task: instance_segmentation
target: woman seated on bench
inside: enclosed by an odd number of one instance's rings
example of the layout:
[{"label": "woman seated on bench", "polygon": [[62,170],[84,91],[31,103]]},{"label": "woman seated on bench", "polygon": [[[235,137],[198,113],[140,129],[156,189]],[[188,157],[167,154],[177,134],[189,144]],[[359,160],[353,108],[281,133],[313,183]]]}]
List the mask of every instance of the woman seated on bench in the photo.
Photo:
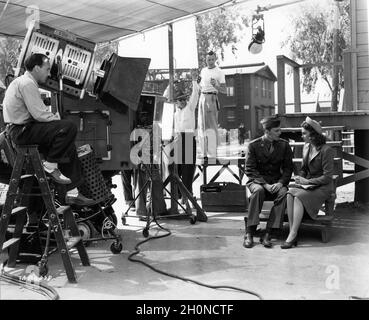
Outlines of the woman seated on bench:
[{"label": "woman seated on bench", "polygon": [[302,129],[302,135],[305,142],[303,153],[303,159],[301,171],[299,176],[295,176],[295,182],[294,186],[289,188],[287,195],[287,210],[290,230],[287,239],[281,246],[282,249],[289,249],[297,245],[297,235],[303,216],[307,214],[312,219],[316,219],[318,212],[325,200],[329,198],[332,192],[333,186],[334,150],[326,144],[326,139],[322,132],[322,128],[318,122],[307,117],[301,125]]}]

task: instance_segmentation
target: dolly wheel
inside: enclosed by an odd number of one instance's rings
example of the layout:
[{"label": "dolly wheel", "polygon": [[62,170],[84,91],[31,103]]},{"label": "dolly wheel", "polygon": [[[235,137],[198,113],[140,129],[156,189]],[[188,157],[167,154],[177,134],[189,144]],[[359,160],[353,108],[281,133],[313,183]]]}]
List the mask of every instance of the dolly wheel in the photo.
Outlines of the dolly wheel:
[{"label": "dolly wheel", "polygon": [[114,254],[118,254],[122,251],[123,247],[122,243],[120,242],[113,242],[110,247],[111,252]]},{"label": "dolly wheel", "polygon": [[192,216],[191,215],[190,222],[192,225],[196,223],[197,219],[197,217],[196,216]]},{"label": "dolly wheel", "polygon": [[81,236],[85,246],[86,248],[90,243],[88,240],[92,238],[93,232],[93,226],[91,222],[90,221],[86,221],[84,222],[79,222],[77,225],[78,228]]},{"label": "dolly wheel", "polygon": [[143,235],[146,239],[149,235],[149,232],[147,228],[144,228],[143,231]]}]

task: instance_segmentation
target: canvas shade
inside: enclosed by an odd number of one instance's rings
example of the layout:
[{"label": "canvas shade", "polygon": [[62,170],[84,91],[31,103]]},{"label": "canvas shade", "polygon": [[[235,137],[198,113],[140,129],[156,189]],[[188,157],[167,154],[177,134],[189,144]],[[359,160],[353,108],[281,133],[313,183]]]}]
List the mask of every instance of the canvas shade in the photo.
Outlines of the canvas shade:
[{"label": "canvas shade", "polygon": [[221,0],[108,0],[11,0],[0,0],[0,33],[4,35],[23,37],[27,30],[27,24],[32,17],[39,15],[40,22],[56,29],[67,30],[79,36],[96,43],[114,40],[129,35],[141,32],[171,21],[229,4],[233,1]]}]

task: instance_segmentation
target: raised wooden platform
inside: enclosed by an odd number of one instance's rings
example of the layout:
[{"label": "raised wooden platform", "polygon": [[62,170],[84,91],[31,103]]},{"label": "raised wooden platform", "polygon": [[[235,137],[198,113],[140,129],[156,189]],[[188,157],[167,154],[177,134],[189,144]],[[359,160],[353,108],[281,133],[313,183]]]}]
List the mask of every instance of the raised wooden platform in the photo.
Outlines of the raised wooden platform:
[{"label": "raised wooden platform", "polygon": [[356,111],[334,112],[303,113],[283,114],[278,114],[281,119],[281,126],[285,128],[292,127],[299,127],[304,120],[308,116],[317,121],[321,121],[322,126],[335,126],[339,127],[341,126],[345,127],[345,130],[369,130],[369,111]]}]

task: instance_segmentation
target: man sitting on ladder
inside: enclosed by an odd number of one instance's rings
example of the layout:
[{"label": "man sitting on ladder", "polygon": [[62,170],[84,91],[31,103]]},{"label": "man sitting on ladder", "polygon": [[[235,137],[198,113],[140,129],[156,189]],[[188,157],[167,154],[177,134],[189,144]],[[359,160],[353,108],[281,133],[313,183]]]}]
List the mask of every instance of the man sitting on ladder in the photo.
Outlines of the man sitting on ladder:
[{"label": "man sitting on ladder", "polygon": [[85,206],[96,204],[94,200],[87,198],[80,193],[77,188],[83,184],[83,178],[81,168],[76,149],[75,140],[77,133],[77,127],[70,120],[61,120],[58,112],[54,115],[43,102],[39,90],[38,84],[45,83],[50,73],[50,65],[49,58],[45,55],[36,53],[29,56],[24,63],[26,70],[25,74],[17,78],[11,82],[5,94],[3,105],[3,114],[4,122],[8,124],[10,137],[15,144],[22,145],[39,145],[39,149],[46,159],[43,163],[43,168],[56,183],[67,185],[67,192],[65,200],[66,204],[87,205]]}]

